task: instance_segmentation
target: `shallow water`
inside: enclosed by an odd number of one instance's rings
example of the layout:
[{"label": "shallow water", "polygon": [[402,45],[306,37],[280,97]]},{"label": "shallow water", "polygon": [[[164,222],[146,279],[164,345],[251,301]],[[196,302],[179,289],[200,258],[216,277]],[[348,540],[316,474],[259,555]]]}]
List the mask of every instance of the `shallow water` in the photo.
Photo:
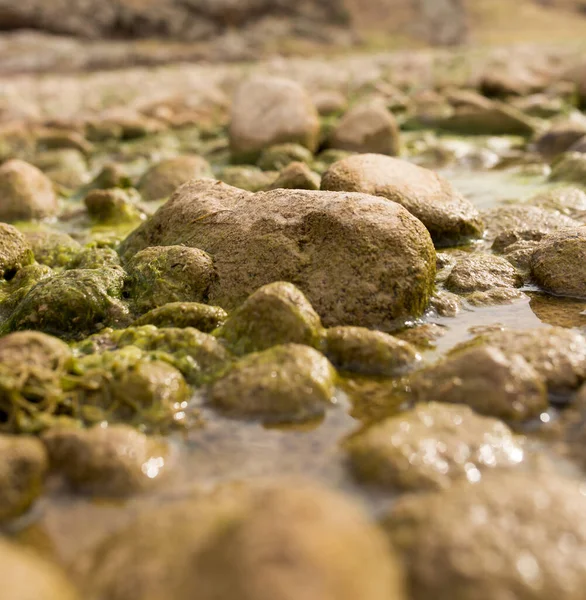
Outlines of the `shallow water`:
[{"label": "shallow water", "polygon": [[[199,407],[204,425],[187,433],[174,435],[176,469],[158,492],[136,497],[125,502],[97,501],[68,494],[55,480],[34,512],[12,526],[14,534],[67,564],[125,523],[144,508],[187,495],[225,480],[289,476],[300,476],[314,478],[362,498],[373,509],[390,500],[374,490],[355,485],[345,467],[340,442],[361,426],[360,418],[392,414],[399,410],[402,400],[389,380],[362,380],[355,378],[346,381],[338,392],[335,405],[323,421],[300,428],[270,429],[257,424],[228,420]],[[422,352],[424,361],[432,361],[463,341],[486,329],[502,327],[521,328],[555,325],[586,328],[586,302],[551,297],[528,288],[527,296],[511,304],[486,307],[467,306],[454,318],[439,317],[430,313],[416,324],[433,323],[441,326],[443,333]],[[549,186],[544,176],[526,176],[504,171],[468,171],[461,169],[446,169],[441,172],[481,209],[513,201],[525,200]],[[351,396],[369,406],[366,413],[352,407]],[[476,244],[470,251],[483,251],[483,244]],[[71,231],[75,228],[75,220],[63,227]],[[201,404],[202,398],[195,398],[194,405]]]}]

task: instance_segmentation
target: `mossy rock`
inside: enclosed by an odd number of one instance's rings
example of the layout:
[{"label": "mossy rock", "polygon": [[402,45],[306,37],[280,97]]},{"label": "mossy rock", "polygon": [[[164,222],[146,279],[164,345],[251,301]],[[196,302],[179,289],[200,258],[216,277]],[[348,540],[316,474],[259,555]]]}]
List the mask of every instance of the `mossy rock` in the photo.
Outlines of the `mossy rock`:
[{"label": "mossy rock", "polygon": [[119,330],[108,330],[90,337],[78,345],[78,351],[87,354],[133,346],[150,353],[162,353],[167,361],[181,371],[191,384],[198,385],[205,383],[218,375],[229,365],[231,357],[227,350],[212,336],[190,327],[182,328],[158,328],[152,325],[145,325]]},{"label": "mossy rock", "polygon": [[292,162],[282,170],[274,182],[270,185],[270,189],[296,189],[319,190],[321,180],[318,174],[312,171],[306,164],[299,162]]},{"label": "mossy rock", "polygon": [[279,175],[278,171],[262,171],[259,167],[234,165],[223,168],[217,177],[226,184],[251,192],[255,192],[267,190]]},{"label": "mossy rock", "polygon": [[335,371],[327,359],[311,347],[294,344],[287,344],[249,355],[237,362],[227,374],[212,385],[209,395],[211,404],[229,416],[236,418],[255,418],[267,423],[290,423],[307,421],[322,417],[330,404],[334,393]]},{"label": "mossy rock", "polygon": [[251,295],[241,306],[231,313],[218,335],[225,340],[232,351],[238,355],[265,350],[273,346],[288,343],[304,344],[310,346],[318,346],[321,330],[320,318],[302,292],[292,284],[284,282],[275,282],[262,287]]},{"label": "mossy rock", "polygon": [[121,261],[119,256],[114,249],[106,247],[91,246],[83,249],[75,256],[67,266],[67,269],[89,269],[93,270],[104,269],[114,269],[121,270]]},{"label": "mossy rock", "polygon": [[64,267],[82,250],[82,246],[68,234],[55,231],[44,231],[43,230],[28,232],[24,234],[33,251],[36,261],[41,264],[54,268]]},{"label": "mossy rock", "polygon": [[359,327],[337,327],[326,330],[324,336],[321,349],[336,368],[345,371],[361,373],[369,375],[394,376],[401,375],[413,368],[421,358],[417,351],[408,343],[383,332],[370,330]]},{"label": "mossy rock", "polygon": [[189,398],[189,389],[181,373],[163,353],[158,357],[135,346],[128,345],[119,349],[80,357],[72,362],[67,379],[64,384],[65,391],[73,407],[74,416],[85,423],[122,422],[148,428],[166,428],[178,422],[177,414],[181,412],[181,404]]},{"label": "mossy rock", "polygon": [[139,314],[172,302],[201,302],[207,300],[209,289],[216,277],[212,257],[202,250],[183,246],[148,247],[137,254],[127,263],[128,278],[125,290],[135,309]]},{"label": "mossy rock", "polygon": [[21,268],[32,263],[34,259],[33,253],[29,243],[23,235],[14,227],[4,223],[0,223],[0,276],[7,279],[11,279]]},{"label": "mossy rock", "polygon": [[2,326],[4,332],[32,329],[66,338],[79,338],[84,337],[108,325],[122,323],[128,320],[128,310],[120,299],[125,275],[121,269],[76,269],[66,271],[41,281],[31,289],[23,298],[9,318]]},{"label": "mossy rock", "polygon": [[0,281],[0,314],[3,319],[8,318],[13,311],[30,290],[40,282],[53,276],[54,272],[50,267],[36,263],[22,267],[10,281]]},{"label": "mossy rock", "polygon": [[313,156],[312,152],[303,146],[297,144],[290,143],[273,146],[262,151],[262,152],[256,165],[264,171],[280,171],[291,163],[298,162],[309,164],[313,160]]},{"label": "mossy rock", "polygon": [[89,192],[85,197],[84,202],[89,215],[95,222],[103,224],[114,224],[138,222],[143,219],[143,214],[137,206],[135,197],[127,190],[119,188],[114,188],[110,189],[96,189]]},{"label": "mossy rock", "polygon": [[210,333],[222,325],[223,325],[229,315],[222,308],[194,302],[173,302],[151,310],[140,317],[132,324],[133,328],[145,325],[153,325],[159,328],[180,328],[191,327],[199,330],[205,333]]}]

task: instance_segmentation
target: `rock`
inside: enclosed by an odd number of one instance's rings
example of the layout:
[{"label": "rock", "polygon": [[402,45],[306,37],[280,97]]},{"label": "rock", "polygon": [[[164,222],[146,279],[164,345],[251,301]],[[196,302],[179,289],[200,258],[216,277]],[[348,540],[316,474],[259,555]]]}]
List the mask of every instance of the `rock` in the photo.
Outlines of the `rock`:
[{"label": "rock", "polygon": [[178,328],[172,327],[165,327],[157,328],[153,324],[119,330],[108,329],[85,340],[78,345],[80,352],[87,354],[99,353],[105,350],[121,349],[131,346],[138,348],[150,355],[164,355],[167,362],[179,369],[189,382],[193,386],[201,385],[216,377],[219,371],[223,371],[230,360],[230,355],[215,337],[206,334],[191,327]]},{"label": "rock", "polygon": [[396,156],[400,154],[400,135],[397,123],[393,116],[382,103],[369,102],[356,105],[344,115],[333,131],[328,140],[328,144],[331,148],[362,153],[375,153],[385,155]]},{"label": "rock", "polygon": [[239,355],[265,350],[276,345],[290,343],[317,346],[320,339],[321,329],[321,319],[302,292],[292,284],[284,282],[274,282],[260,288],[229,316],[219,334],[233,352]]},{"label": "rock", "polygon": [[126,190],[119,188],[113,188],[109,189],[98,189],[90,191],[85,197],[84,202],[89,215],[91,218],[100,223],[107,224],[114,224],[138,221],[142,219],[142,214],[130,194]]},{"label": "rock", "polygon": [[86,190],[101,189],[124,188],[132,187],[132,180],[129,175],[127,166],[119,163],[107,163],[102,169],[88,185]]},{"label": "rock", "polygon": [[24,236],[14,227],[4,223],[0,223],[0,276],[6,279],[12,279],[21,268],[32,263],[34,259],[32,251],[29,244]]},{"label": "rock", "polygon": [[539,194],[528,200],[528,204],[540,207],[549,210],[554,210],[559,212],[564,215],[582,222],[586,221],[586,194],[581,188],[565,186],[553,189]]},{"label": "rock", "polygon": [[317,172],[321,175],[323,175],[331,165],[338,161],[353,155],[355,153],[349,151],[333,149],[326,149],[319,153],[312,165],[313,170]]},{"label": "rock", "polygon": [[127,264],[128,277],[126,289],[136,310],[140,313],[162,306],[170,302],[179,302],[188,301],[201,302],[207,299],[209,289],[215,279],[214,266],[211,256],[199,249],[181,246],[154,246],[146,248],[135,255]]},{"label": "rock", "polygon": [[98,425],[88,429],[58,428],[50,429],[41,438],[48,451],[51,469],[61,475],[72,489],[77,492],[99,496],[123,496],[147,490],[160,481],[162,473],[166,471],[169,458],[169,446],[161,439],[147,436],[126,425],[114,425],[107,427]]},{"label": "rock", "polygon": [[302,145],[294,143],[287,143],[269,147],[263,150],[256,165],[264,171],[280,171],[286,167],[291,163],[295,162],[299,162],[308,164],[312,162],[313,158],[312,152]]},{"label": "rock", "polygon": [[409,378],[408,385],[413,399],[417,402],[437,401],[452,404],[466,404],[480,414],[511,421],[524,421],[537,417],[548,408],[547,391],[543,378],[522,356],[514,354],[507,356],[497,348],[489,346],[481,346],[467,349],[452,355],[434,365],[416,372]]},{"label": "rock", "polygon": [[128,311],[120,300],[124,275],[119,269],[92,270],[88,269],[70,270],[41,281],[24,296],[8,320],[3,325],[4,332],[32,329],[67,338],[77,338],[84,337],[109,324],[117,324],[127,319]]},{"label": "rock", "polygon": [[476,415],[469,407],[434,403],[425,403],[407,412],[380,422],[352,438],[346,445],[352,471],[362,481],[390,488],[420,491],[446,488],[461,479],[477,484],[487,470],[517,467],[524,459],[523,447],[506,425],[495,419]]},{"label": "rock", "polygon": [[268,189],[292,189],[319,190],[321,181],[320,176],[309,168],[306,164],[299,162],[293,162],[283,169],[275,181],[270,185]]},{"label": "rock", "polygon": [[325,90],[315,93],[312,97],[312,99],[320,116],[330,116],[339,114],[345,111],[348,103],[346,97],[340,92],[333,90]]},{"label": "rock", "polygon": [[75,256],[81,252],[82,246],[70,236],[65,233],[54,231],[44,231],[40,230],[24,233],[25,237],[31,247],[37,262],[53,268],[65,267]]},{"label": "rock", "polygon": [[568,152],[560,156],[559,160],[552,165],[552,169],[549,180],[554,182],[561,181],[584,185],[586,182],[586,154],[579,152]]},{"label": "rock", "polygon": [[497,256],[486,254],[472,254],[463,258],[459,259],[445,282],[446,289],[461,294],[490,290],[496,287],[519,287],[522,283],[522,279],[514,267],[505,259]]},{"label": "rock", "polygon": [[306,147],[313,152],[317,148],[319,125],[317,112],[307,92],[296,82],[282,78],[257,76],[243,82],[238,88],[233,99],[229,132],[231,150],[233,159],[238,162],[255,162],[262,150],[276,144],[294,142]]},{"label": "rock", "polygon": [[6,162],[0,166],[0,194],[2,201],[0,208],[0,219],[7,222],[44,218],[56,214],[58,207],[57,198],[54,191],[52,182],[38,169],[32,165],[18,159],[14,159]]},{"label": "rock", "polygon": [[52,269],[45,265],[41,265],[36,262],[19,269],[16,273],[9,281],[5,281],[0,284],[0,319],[3,320],[9,317],[12,312],[24,297],[36,284],[45,279],[51,278],[54,273]]},{"label": "rock", "polygon": [[71,356],[71,351],[68,345],[57,338],[35,331],[22,331],[13,333],[0,337],[0,363],[12,368],[31,367],[52,370],[62,369]]},{"label": "rock", "polygon": [[538,245],[532,257],[531,272],[534,279],[543,289],[559,296],[566,296],[586,298],[586,231],[583,227],[579,229],[564,229],[545,236]]},{"label": "rock", "polygon": [[73,190],[87,182],[89,178],[88,165],[85,157],[80,151],[73,149],[61,149],[57,150],[44,151],[39,155],[34,157],[31,162],[37,167],[55,184],[69,191]]},{"label": "rock", "polygon": [[498,349],[511,361],[515,355],[520,355],[534,368],[537,373],[545,379],[550,394],[566,394],[570,391],[577,388],[586,377],[586,340],[579,332],[559,327],[544,327],[544,328],[492,331],[478,336],[469,341],[456,347],[452,352],[460,352],[463,348],[485,345],[492,346]]},{"label": "rock", "polygon": [[440,317],[455,317],[460,311],[462,307],[462,300],[458,295],[448,292],[442,290],[437,292],[430,300],[430,306]]},{"label": "rock", "polygon": [[535,141],[535,149],[548,160],[553,160],[559,155],[567,151],[578,141],[586,135],[586,123],[584,120],[570,119],[569,120],[558,123],[553,126],[547,131],[539,136]]},{"label": "rock", "polygon": [[521,290],[509,287],[496,287],[489,290],[483,291],[476,291],[466,296],[466,302],[473,306],[489,306],[507,304],[511,304],[521,300],[528,300],[528,296],[523,292]]},{"label": "rock", "polygon": [[[577,559],[586,553],[586,531],[578,516],[586,509],[586,502],[581,481],[566,479],[553,473],[499,473],[492,474],[473,486],[463,482],[443,491],[399,500],[383,523],[394,546],[399,552],[407,568],[410,597],[414,600],[454,600],[492,600],[506,597],[527,600],[547,600],[558,596],[568,600],[580,600],[586,582],[586,570],[582,561]],[[536,540],[548,540],[540,544]]]},{"label": "rock", "polygon": [[402,160],[375,154],[351,156],[333,164],[322,177],[322,189],[328,190],[365,193],[380,196],[402,205],[425,224],[436,244],[449,245],[482,236],[483,224],[476,210],[470,202],[466,200],[445,180],[435,173]]},{"label": "rock", "polygon": [[[145,512],[132,523],[114,534],[100,546],[84,567],[87,576],[85,588],[91,600],[125,600],[131,596],[135,600],[158,598],[214,600],[287,600],[292,597],[313,600],[404,600],[400,566],[378,530],[355,503],[337,493],[303,482],[281,482],[268,485],[256,484],[226,485],[212,493]],[[281,559],[275,564],[276,554]]]},{"label": "rock", "polygon": [[81,250],[71,261],[67,266],[67,269],[98,269],[111,268],[121,272],[122,270],[120,258],[114,249],[106,247],[88,247]]},{"label": "rock", "polygon": [[230,310],[241,304],[252,291],[273,281],[293,281],[307,297],[327,326],[352,324],[382,329],[403,316],[421,314],[427,305],[435,272],[435,254],[429,235],[421,223],[400,206],[380,198],[359,194],[280,190],[252,195],[216,182],[200,181],[185,186],[146,223],[130,235],[121,245],[120,252],[128,258],[143,248],[155,245],[195,245],[213,256],[218,277],[209,290],[208,302]]},{"label": "rock", "polygon": [[335,371],[324,356],[310,347],[296,344],[285,344],[257,353],[250,354],[236,363],[228,373],[211,386],[209,397],[211,404],[232,418],[258,418],[268,423],[302,422],[322,417],[331,402],[334,392]]},{"label": "rock", "polygon": [[170,196],[175,190],[178,187],[187,181],[194,178],[208,177],[212,176],[211,168],[208,162],[203,158],[199,156],[192,155],[190,156],[180,156],[161,161],[150,168],[142,177],[138,184],[138,189],[145,201],[152,201],[164,199]]},{"label": "rock", "polygon": [[163,354],[156,358],[135,346],[127,346],[117,350],[111,350],[78,358],[72,366],[72,370],[78,376],[72,383],[68,392],[69,397],[75,402],[82,420],[88,423],[119,422],[130,423],[136,426],[152,428],[164,428],[181,421],[184,416],[181,404],[189,398],[189,389],[180,371],[171,364]]},{"label": "rock", "polygon": [[360,327],[337,327],[328,329],[325,333],[322,345],[322,351],[334,366],[339,370],[391,377],[403,374],[412,369],[421,358],[417,351],[408,343],[380,331],[373,331]]},{"label": "rock", "polygon": [[0,539],[0,561],[3,566],[3,595],[8,600],[78,600],[78,596],[71,584],[56,566],[41,558],[31,551],[8,540]]},{"label": "rock", "polygon": [[531,72],[523,66],[513,63],[509,64],[489,67],[481,76],[478,86],[483,95],[490,97],[495,97],[500,98],[512,96],[526,96],[532,93],[540,91],[548,84],[544,77]]},{"label": "rock", "polygon": [[219,307],[193,302],[173,302],[154,309],[144,314],[132,324],[135,327],[152,324],[158,328],[180,328],[191,327],[199,330],[205,333],[210,333],[224,323],[228,316],[226,312]]},{"label": "rock", "polygon": [[580,223],[557,212],[534,206],[518,205],[508,205],[506,206],[498,206],[483,212],[482,217],[486,225],[485,239],[492,241],[502,233],[510,230],[523,231],[545,234],[567,227],[580,227]]},{"label": "rock", "polygon": [[504,256],[524,277],[528,277],[531,265],[532,256],[540,241],[546,234],[536,230],[518,230],[512,229],[500,233],[495,239],[492,245],[492,250]]},{"label": "rock", "polygon": [[488,108],[470,107],[456,110],[453,114],[434,120],[434,125],[440,129],[458,134],[471,135],[510,135],[531,136],[535,134],[538,129],[536,121],[509,105],[494,100]]},{"label": "rock", "polygon": [[442,337],[447,333],[447,327],[433,323],[425,323],[404,329],[399,332],[394,334],[396,337],[420,349],[428,349],[436,347],[436,341]]},{"label": "rock", "polygon": [[252,192],[264,191],[268,190],[279,174],[277,171],[262,171],[259,167],[245,166],[229,166],[222,169],[218,177],[222,181],[228,185]]},{"label": "rock", "polygon": [[47,469],[47,456],[42,444],[36,439],[32,437],[0,435],[0,452],[2,459],[0,466],[0,523],[16,518],[25,513],[41,494]]}]

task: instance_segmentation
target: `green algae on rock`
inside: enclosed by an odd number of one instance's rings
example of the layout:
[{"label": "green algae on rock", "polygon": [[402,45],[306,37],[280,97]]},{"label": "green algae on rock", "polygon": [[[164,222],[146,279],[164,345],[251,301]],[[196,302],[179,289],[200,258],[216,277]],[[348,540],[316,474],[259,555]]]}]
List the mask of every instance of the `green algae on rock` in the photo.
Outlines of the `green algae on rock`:
[{"label": "green algae on rock", "polygon": [[334,395],[335,370],[323,355],[310,347],[296,344],[286,344],[248,355],[236,363],[227,374],[212,385],[209,394],[211,404],[229,416],[235,418],[257,418],[267,423],[290,423],[307,421],[322,417],[330,404]]},{"label": "green algae on rock", "polygon": [[120,252],[127,260],[147,246],[182,245],[197,247],[213,256],[217,279],[211,285],[207,301],[228,310],[236,309],[255,289],[275,281],[292,281],[307,297],[327,326],[356,325],[383,329],[392,327],[397,320],[422,314],[431,295],[435,273],[435,252],[429,234],[421,222],[399,205],[380,198],[361,194],[291,190],[279,190],[253,195],[217,182],[200,180],[186,184],[147,222],[136,230],[121,244]]},{"label": "green algae on rock", "polygon": [[85,196],[84,201],[87,210],[90,217],[96,222],[104,224],[115,224],[129,222],[140,222],[143,218],[143,214],[136,204],[136,200],[127,190],[119,188],[112,188],[108,189],[96,189],[92,190]]},{"label": "green algae on rock", "polygon": [[72,585],[58,567],[30,550],[8,540],[0,539],[0,561],[3,570],[2,583],[3,596],[10,600],[78,600],[79,596]]},{"label": "green algae on rock", "polygon": [[457,346],[450,353],[456,354],[469,347],[482,346],[491,346],[497,348],[511,361],[515,355],[521,355],[546,382],[549,393],[565,395],[578,387],[586,378],[586,338],[576,331],[559,327],[544,327],[531,329],[499,330],[481,334],[472,339]]},{"label": "green algae on rock", "polygon": [[586,231],[583,227],[579,229],[564,229],[545,236],[539,243],[532,256],[531,265],[531,272],[534,279],[544,290],[557,295],[582,298],[586,298]]},{"label": "green algae on rock", "polygon": [[426,402],[433,401],[454,404],[464,404],[472,408],[478,413],[510,421],[524,421],[535,418],[548,409],[547,392],[544,379],[523,357],[517,354],[506,356],[499,349],[489,346],[480,346],[461,351],[431,366],[416,372],[407,381],[411,398],[417,402]]},{"label": "green algae on rock", "polygon": [[152,201],[164,199],[170,196],[180,185],[193,178],[210,177],[212,174],[210,165],[203,157],[193,155],[189,156],[180,156],[164,160],[154,165],[144,174],[138,184],[138,189],[142,196],[147,201]]},{"label": "green algae on rock", "polygon": [[288,143],[272,146],[263,150],[256,165],[264,171],[280,171],[293,162],[299,162],[309,164],[313,161],[313,156],[312,152],[302,145],[293,143]]},{"label": "green algae on rock", "polygon": [[109,269],[109,268],[121,270],[122,269],[120,258],[114,249],[108,247],[90,246],[81,250],[71,261],[67,266],[67,270],[76,269]]},{"label": "green algae on rock", "polygon": [[0,454],[2,458],[0,465],[0,524],[20,516],[25,513],[41,494],[47,469],[47,457],[45,449],[40,441],[32,437],[4,435],[0,435]]},{"label": "green algae on rock", "polygon": [[146,435],[126,425],[115,425],[107,426],[97,425],[89,429],[63,428],[52,428],[43,434],[42,441],[47,449],[51,469],[62,476],[74,491],[104,497],[124,496],[145,491],[158,484],[169,460],[169,446],[163,439]]},{"label": "green algae on rock", "polygon": [[0,208],[0,219],[9,222],[42,218],[54,215],[57,211],[58,205],[52,182],[38,169],[32,165],[17,159],[13,159],[6,162],[0,166],[0,194],[2,201]]},{"label": "green algae on rock", "polygon": [[461,478],[473,484],[478,482],[486,471],[516,467],[524,460],[524,448],[508,427],[499,420],[477,415],[467,406],[432,403],[419,404],[410,411],[374,424],[348,441],[347,448],[351,468],[357,478],[363,481],[395,489],[420,491],[447,488]]},{"label": "green algae on rock", "polygon": [[152,246],[139,252],[127,263],[128,278],[125,288],[136,311],[142,313],[169,303],[186,301],[201,302],[207,300],[208,291],[216,276],[212,258],[209,254],[196,248],[181,246]]},{"label": "green algae on rock", "polygon": [[343,371],[355,372],[370,375],[377,375],[390,377],[400,375],[411,369],[421,358],[415,348],[408,343],[380,331],[374,331],[364,328],[347,326],[331,328],[325,331],[321,348],[325,355],[335,367]]},{"label": "green algae on rock", "polygon": [[150,428],[164,428],[179,422],[184,414],[182,405],[189,397],[188,387],[180,371],[174,367],[164,354],[159,356],[150,354],[134,346],[129,345],[116,350],[111,350],[78,358],[73,361],[70,367],[68,376],[64,381],[64,388],[73,412],[73,416],[87,423],[116,422],[123,422]]},{"label": "green algae on rock", "polygon": [[[133,600],[160,598],[215,600],[287,600],[294,597],[314,600],[405,600],[401,568],[387,542],[358,504],[341,494],[304,481],[284,481],[270,483],[225,484],[210,493],[145,512],[134,521],[104,541],[87,561],[82,558],[87,596],[90,600],[129,600],[124,590],[131,590]],[[282,564],[275,566],[275,552],[282,558]]]},{"label": "green algae on rock", "polygon": [[23,235],[14,226],[3,223],[0,223],[0,276],[7,279],[11,278],[23,267],[30,264],[34,261],[33,253],[29,243]]},{"label": "green algae on rock", "polygon": [[229,130],[230,148],[234,162],[255,162],[263,149],[279,144],[289,142],[297,143],[313,151],[317,148],[319,124],[317,111],[305,89],[292,80],[275,77],[261,77],[257,76],[247,80],[240,84],[235,93],[232,104]]},{"label": "green algae on rock", "polygon": [[153,324],[119,330],[109,329],[86,339],[77,346],[78,351],[85,354],[91,354],[105,350],[110,350],[132,346],[139,348],[143,351],[157,354],[162,353],[163,359],[179,369],[192,385],[199,385],[205,383],[227,367],[231,359],[227,350],[220,344],[216,338],[190,327],[182,328],[157,328]]},{"label": "green algae on rock", "polygon": [[402,205],[425,225],[436,245],[452,245],[461,243],[473,238],[481,237],[483,233],[483,223],[473,205],[456,191],[449,182],[432,171],[395,158],[378,154],[364,154],[351,156],[333,164],[322,177],[322,190],[357,192],[379,196]]},{"label": "green algae on rock", "polygon": [[172,302],[150,311],[146,313],[132,323],[133,328],[145,325],[153,325],[159,328],[184,328],[189,327],[194,328],[204,333],[210,333],[224,324],[228,315],[222,308],[194,302]]},{"label": "green algae on rock", "polygon": [[478,484],[459,483],[449,489],[429,494],[408,496],[398,501],[384,520],[383,525],[407,569],[410,597],[414,600],[493,600],[497,598],[515,598],[521,600],[547,600],[558,597],[568,600],[579,600],[583,598],[586,576],[584,557],[586,553],[586,528],[580,516],[586,509],[583,483],[579,480],[567,479],[552,472],[538,474],[516,472],[496,472],[485,476]]},{"label": "green algae on rock", "polygon": [[84,337],[108,325],[128,321],[128,310],[120,300],[124,278],[122,269],[107,268],[98,270],[90,269],[77,269],[65,271],[50,278],[41,281],[24,296],[2,328],[6,332],[28,329],[36,330],[66,338],[79,338]]},{"label": "green algae on rock", "polygon": [[38,263],[54,268],[64,267],[82,250],[82,246],[68,234],[55,231],[49,231],[37,230],[39,231],[26,232],[24,235],[31,247],[35,258]]},{"label": "green algae on rock", "polygon": [[244,303],[230,314],[218,335],[226,341],[229,348],[236,354],[240,355],[265,350],[273,346],[287,343],[304,344],[310,346],[317,346],[320,339],[321,329],[321,319],[302,292],[292,284],[284,282],[274,282],[260,288],[248,297]]}]

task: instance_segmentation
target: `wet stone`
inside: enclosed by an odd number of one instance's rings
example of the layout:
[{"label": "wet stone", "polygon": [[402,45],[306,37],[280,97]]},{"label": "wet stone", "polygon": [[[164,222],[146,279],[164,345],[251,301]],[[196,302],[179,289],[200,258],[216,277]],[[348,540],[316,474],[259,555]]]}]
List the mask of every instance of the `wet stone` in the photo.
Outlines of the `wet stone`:
[{"label": "wet stone", "polygon": [[447,488],[459,480],[463,479],[476,484],[487,471],[517,467],[524,459],[523,446],[506,425],[496,419],[476,415],[469,407],[456,405],[432,403],[419,404],[412,410],[375,424],[348,441],[347,450],[352,472],[361,481],[395,489],[420,491]]},{"label": "wet stone", "polygon": [[144,325],[153,325],[159,328],[180,328],[191,327],[199,330],[205,333],[210,333],[225,323],[228,316],[226,312],[219,307],[193,302],[173,302],[151,310],[143,315],[132,324],[135,328]]},{"label": "wet stone", "polygon": [[504,287],[511,288],[518,287],[522,284],[522,280],[518,272],[508,261],[501,257],[484,254],[473,254],[463,258],[459,259],[445,282],[446,289],[456,293],[463,294],[475,292],[484,292],[497,287]]}]

